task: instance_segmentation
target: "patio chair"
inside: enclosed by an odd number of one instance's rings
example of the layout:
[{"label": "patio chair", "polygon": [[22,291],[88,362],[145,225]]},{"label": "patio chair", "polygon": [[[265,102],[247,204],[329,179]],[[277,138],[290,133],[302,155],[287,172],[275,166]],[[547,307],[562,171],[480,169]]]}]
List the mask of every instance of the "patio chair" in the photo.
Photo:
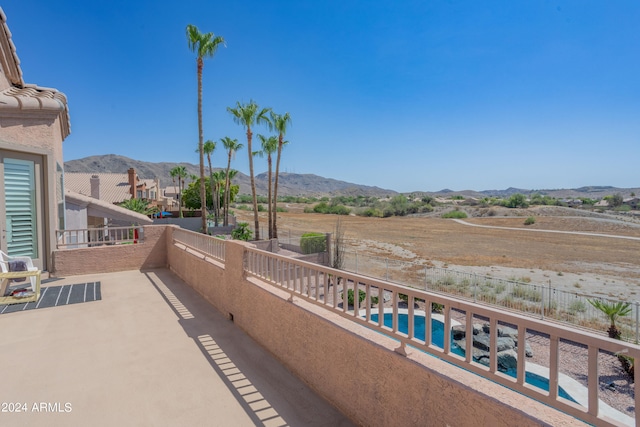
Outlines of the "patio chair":
[{"label": "patio chair", "polygon": [[33,273],[40,271],[34,266],[31,258],[22,256],[9,256],[0,250],[0,297],[4,297],[9,296],[12,291],[11,287],[21,282],[25,282],[27,278],[29,279],[31,291],[34,295],[39,293],[39,278]]}]

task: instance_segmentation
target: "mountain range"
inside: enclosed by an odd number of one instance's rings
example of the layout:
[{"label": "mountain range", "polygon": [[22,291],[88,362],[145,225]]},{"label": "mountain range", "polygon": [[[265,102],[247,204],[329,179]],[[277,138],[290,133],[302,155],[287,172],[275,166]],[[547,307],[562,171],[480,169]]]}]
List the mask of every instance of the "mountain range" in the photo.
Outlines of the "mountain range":
[{"label": "mountain range", "polygon": [[[199,175],[199,166],[188,163],[161,162],[157,163],[136,160],[123,156],[111,154],[92,156],[65,162],[65,172],[104,173],[125,173],[133,166],[140,178],[147,179],[159,178],[161,187],[174,186],[169,171],[176,166],[185,166],[188,175]],[[354,196],[360,195],[365,196],[386,197],[400,194],[392,190],[341,181],[312,174],[284,173],[280,172],[278,195],[283,196],[313,196],[317,197]],[[489,190],[477,191],[473,190],[455,191],[448,189],[433,192],[427,191],[415,191],[410,193],[418,196],[427,195],[437,197],[459,196],[480,198],[487,197],[507,197],[517,193],[528,195],[537,193],[557,198],[573,198],[584,197],[599,199],[605,196],[619,193],[627,198],[631,193],[640,194],[640,188],[621,188],[610,186],[586,186],[573,189],[524,189],[511,187],[503,190]],[[250,179],[248,175],[238,172],[232,183],[240,185],[240,194],[251,194]],[[257,192],[261,195],[267,195],[267,173],[260,173],[255,176]]]}]

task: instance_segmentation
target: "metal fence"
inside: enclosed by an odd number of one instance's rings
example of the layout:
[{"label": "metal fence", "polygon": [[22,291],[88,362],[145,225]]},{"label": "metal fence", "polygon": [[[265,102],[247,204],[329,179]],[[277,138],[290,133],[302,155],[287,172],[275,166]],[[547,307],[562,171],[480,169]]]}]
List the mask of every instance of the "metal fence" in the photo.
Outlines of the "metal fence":
[{"label": "metal fence", "polygon": [[[620,301],[586,295],[576,292],[570,292],[552,287],[550,282],[546,284],[536,284],[523,281],[504,279],[424,265],[420,263],[403,261],[365,255],[354,252],[346,252],[344,270],[393,282],[419,289],[441,292],[471,301],[498,306],[545,318],[556,320],[602,332],[607,330],[610,324],[608,318],[591,304],[588,300],[598,300],[615,304]],[[640,341],[640,303],[634,300],[631,304],[632,311],[629,316],[618,318],[616,325],[622,334],[621,339],[636,343]]]}]

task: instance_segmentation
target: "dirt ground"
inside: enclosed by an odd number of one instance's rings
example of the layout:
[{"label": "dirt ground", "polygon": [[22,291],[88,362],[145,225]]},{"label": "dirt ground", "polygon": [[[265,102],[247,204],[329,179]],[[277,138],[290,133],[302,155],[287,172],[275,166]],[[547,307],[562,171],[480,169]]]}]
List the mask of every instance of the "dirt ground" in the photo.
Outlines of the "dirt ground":
[{"label": "dirt ground", "polygon": [[[278,213],[279,237],[298,236],[305,232],[333,232],[340,217],[348,251],[356,251],[360,254],[407,261],[504,278],[528,278],[534,283],[551,284],[555,287],[596,296],[635,300],[640,289],[640,223],[636,220],[603,215],[585,215],[583,211],[548,207],[525,210],[494,210],[492,216],[484,216],[480,209],[469,208],[469,217],[462,223],[449,219],[441,219],[439,215],[375,218],[301,213],[305,205],[287,205],[288,212]],[[235,211],[239,221],[247,221],[253,226],[253,212]],[[267,213],[260,212],[261,232],[266,233]],[[535,216],[536,224],[524,226],[526,216]],[[576,233],[602,234],[608,236],[581,235]],[[630,237],[635,239],[619,238],[614,236]]]}]

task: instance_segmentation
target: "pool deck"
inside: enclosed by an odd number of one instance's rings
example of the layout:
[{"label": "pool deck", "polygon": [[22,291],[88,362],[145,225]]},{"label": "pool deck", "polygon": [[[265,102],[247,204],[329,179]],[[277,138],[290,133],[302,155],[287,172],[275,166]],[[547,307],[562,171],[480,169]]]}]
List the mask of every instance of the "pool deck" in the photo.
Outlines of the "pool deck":
[{"label": "pool deck", "polygon": [[10,313],[0,315],[0,362],[3,366],[0,391],[0,426],[58,426],[81,425],[106,426],[120,425],[301,426],[351,426],[351,422],[294,376],[275,359],[168,270],[161,269],[144,272],[135,271],[71,277],[42,284],[54,286],[101,281],[102,300]]}]

